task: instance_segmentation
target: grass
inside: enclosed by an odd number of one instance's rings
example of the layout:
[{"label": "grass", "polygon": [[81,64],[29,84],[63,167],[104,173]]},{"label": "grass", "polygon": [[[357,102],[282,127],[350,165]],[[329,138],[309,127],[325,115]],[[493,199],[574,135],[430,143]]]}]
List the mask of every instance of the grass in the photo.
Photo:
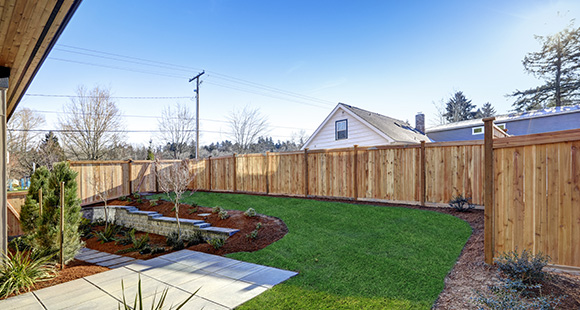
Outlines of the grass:
[{"label": "grass", "polygon": [[242,305],[240,309],[419,309],[429,309],[444,287],[444,278],[453,266],[460,252],[471,233],[471,228],[466,222],[449,215],[428,211],[394,207],[384,207],[288,198],[198,192],[191,196],[186,196],[183,202],[209,207],[220,206],[224,208],[244,211],[251,207],[260,213],[281,218],[288,225],[289,232],[283,239],[257,252],[228,254],[232,258],[299,272],[296,276]]}]

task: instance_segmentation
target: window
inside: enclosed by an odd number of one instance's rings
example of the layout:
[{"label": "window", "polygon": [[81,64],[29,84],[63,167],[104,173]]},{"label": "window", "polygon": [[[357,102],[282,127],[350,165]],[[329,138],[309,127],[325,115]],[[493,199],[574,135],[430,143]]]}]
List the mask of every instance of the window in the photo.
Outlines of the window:
[{"label": "window", "polygon": [[[472,130],[472,135],[484,134],[484,126],[480,126],[478,127],[473,127]],[[504,123],[500,124],[496,124],[496,126],[505,131],[506,127],[506,124]]]},{"label": "window", "polygon": [[346,119],[342,120],[339,120],[335,122],[335,140],[347,139],[348,137],[348,124]]}]

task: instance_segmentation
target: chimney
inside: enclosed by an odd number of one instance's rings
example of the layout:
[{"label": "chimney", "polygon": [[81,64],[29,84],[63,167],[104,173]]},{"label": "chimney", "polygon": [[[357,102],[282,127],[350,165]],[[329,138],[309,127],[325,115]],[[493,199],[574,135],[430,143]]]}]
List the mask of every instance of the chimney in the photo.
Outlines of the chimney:
[{"label": "chimney", "polygon": [[418,112],[415,118],[415,129],[419,131],[424,134],[425,134],[425,116],[422,112]]}]

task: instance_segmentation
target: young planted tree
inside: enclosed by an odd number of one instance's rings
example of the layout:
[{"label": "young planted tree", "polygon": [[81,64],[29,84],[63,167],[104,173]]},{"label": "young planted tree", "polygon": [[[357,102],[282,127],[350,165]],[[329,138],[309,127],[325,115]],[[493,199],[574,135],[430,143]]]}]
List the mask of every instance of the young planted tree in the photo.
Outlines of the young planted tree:
[{"label": "young planted tree", "polygon": [[[83,245],[78,228],[81,218],[80,200],[77,195],[76,171],[71,170],[67,162],[61,162],[54,165],[50,173],[46,167],[39,167],[31,178],[31,186],[23,209],[27,220],[21,219],[21,225],[28,237],[33,248],[48,254],[57,253],[60,247],[59,239],[60,221],[60,205],[64,205],[64,262],[66,263],[73,259]],[[43,189],[43,205],[42,214],[39,214],[38,193],[39,187]],[[65,181],[64,198],[64,204],[60,200],[60,183]]]},{"label": "young planted tree", "polygon": [[155,163],[155,170],[159,186],[166,195],[174,204],[175,215],[178,227],[178,238],[181,239],[181,231],[179,217],[179,208],[180,202],[184,194],[190,189],[190,195],[195,191],[189,188],[189,184],[195,179],[195,173],[190,172],[188,161],[184,160],[162,164],[160,160],[156,158]]},{"label": "young planted tree", "polygon": [[97,198],[102,201],[104,205],[105,219],[105,231],[108,227],[109,221],[109,211],[107,203],[110,198],[110,191],[113,187],[113,175],[107,173],[106,168],[101,171],[100,166],[98,166],[92,177],[88,180],[91,187]]}]

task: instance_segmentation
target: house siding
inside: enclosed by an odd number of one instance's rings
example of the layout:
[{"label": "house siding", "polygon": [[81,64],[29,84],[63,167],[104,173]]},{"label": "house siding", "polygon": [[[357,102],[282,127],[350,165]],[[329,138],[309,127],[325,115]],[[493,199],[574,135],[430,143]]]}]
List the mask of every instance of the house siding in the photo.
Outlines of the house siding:
[{"label": "house siding", "polygon": [[[364,146],[382,145],[390,143],[389,141],[352,116],[341,108],[336,110],[336,111],[306,147],[310,149],[325,149],[332,148],[351,147],[355,145]],[[348,120],[348,139],[335,140],[335,121],[346,119]]]},{"label": "house siding", "polygon": [[[511,135],[524,135],[580,128],[580,112],[572,113],[558,114],[534,118],[507,120],[496,120],[495,124],[506,124],[507,133]],[[472,135],[472,128],[484,125],[482,121],[481,125],[475,125],[470,127],[456,128],[442,131],[430,132],[427,129],[427,136],[435,142],[474,140],[483,140],[483,134]]]}]

